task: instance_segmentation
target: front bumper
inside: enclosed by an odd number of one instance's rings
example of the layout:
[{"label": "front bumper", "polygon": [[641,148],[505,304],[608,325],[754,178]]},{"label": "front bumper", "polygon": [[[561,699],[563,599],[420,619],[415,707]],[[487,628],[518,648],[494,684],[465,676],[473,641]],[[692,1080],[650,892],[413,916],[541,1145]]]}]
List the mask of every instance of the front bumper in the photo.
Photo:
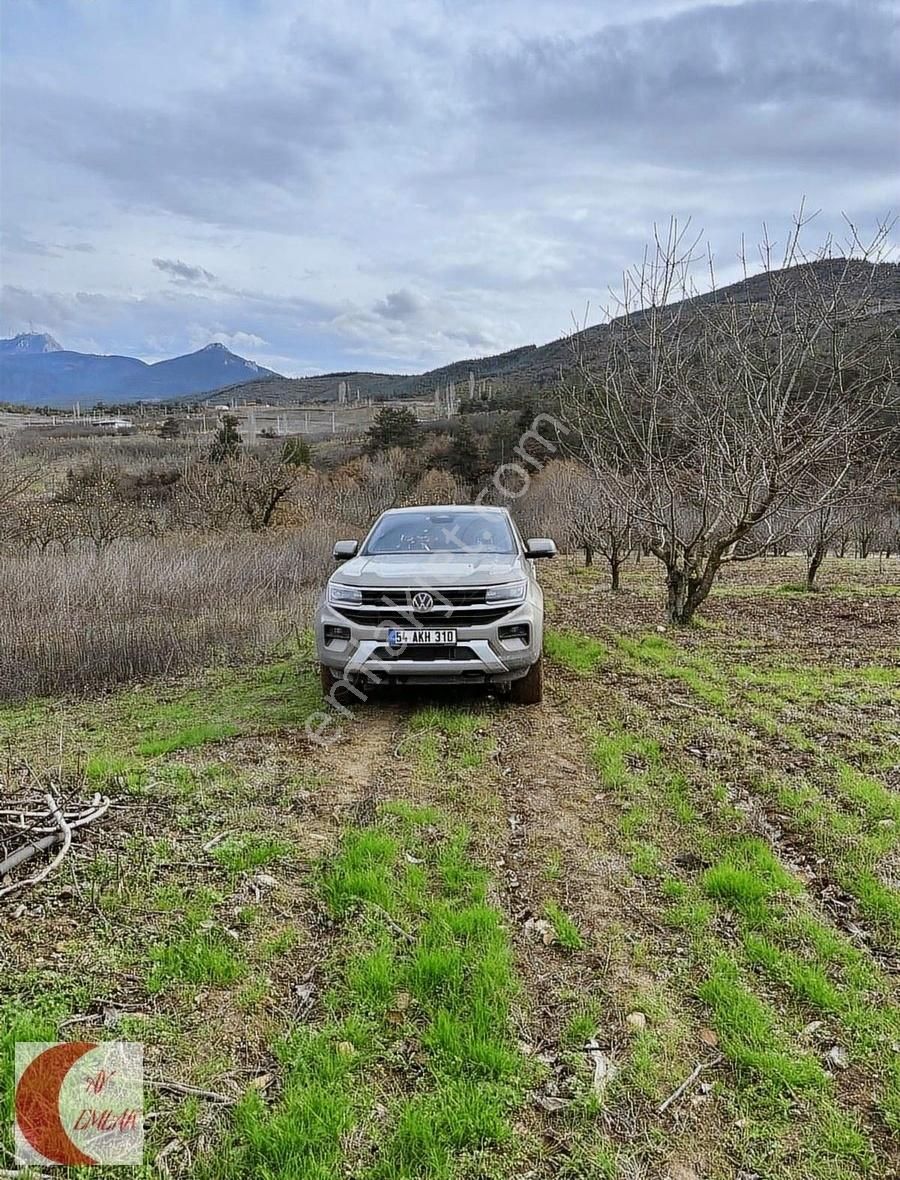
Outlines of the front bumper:
[{"label": "front bumper", "polygon": [[[429,620],[419,618],[416,625],[456,629],[457,646],[435,653],[410,648],[394,656],[387,646],[388,625],[372,626],[356,621],[323,600],[317,612],[315,632],[319,662],[349,679],[385,680],[423,684],[441,684],[461,682],[504,683],[524,676],[541,654],[543,616],[542,605],[529,601],[513,607],[493,622],[466,625],[464,611],[454,612],[453,617]],[[500,629],[527,624],[529,640],[501,638]],[[348,639],[325,639],[326,627],[343,628],[350,633]],[[411,622],[398,619],[393,626],[413,626]]]}]

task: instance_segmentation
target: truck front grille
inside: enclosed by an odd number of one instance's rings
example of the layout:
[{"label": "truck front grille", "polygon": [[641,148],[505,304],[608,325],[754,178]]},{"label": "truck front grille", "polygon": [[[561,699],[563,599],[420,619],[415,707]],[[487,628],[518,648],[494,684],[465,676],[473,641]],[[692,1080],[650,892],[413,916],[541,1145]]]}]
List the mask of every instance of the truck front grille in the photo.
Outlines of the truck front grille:
[{"label": "truck front grille", "polygon": [[390,608],[383,605],[379,610],[334,605],[333,609],[352,622],[372,627],[399,627],[426,628],[451,624],[458,628],[470,626],[491,624],[500,620],[514,608],[509,606],[456,609],[436,609],[417,617],[407,613],[401,608],[392,615],[387,613]]},{"label": "truck front grille", "polygon": [[397,588],[391,589],[361,589],[362,599],[361,606],[376,606],[389,609],[411,610],[414,596],[424,590],[432,594],[435,599],[436,608],[443,609],[455,606],[471,606],[485,603],[485,588],[433,589],[424,586],[408,589]]}]

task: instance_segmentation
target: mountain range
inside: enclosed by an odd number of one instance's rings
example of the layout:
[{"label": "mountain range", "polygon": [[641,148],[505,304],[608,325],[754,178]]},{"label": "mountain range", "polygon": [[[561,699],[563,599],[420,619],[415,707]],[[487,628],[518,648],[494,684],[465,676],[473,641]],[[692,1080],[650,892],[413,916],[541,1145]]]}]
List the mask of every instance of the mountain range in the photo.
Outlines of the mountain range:
[{"label": "mountain range", "polygon": [[0,340],[0,401],[62,408],[82,399],[88,407],[97,401],[120,403],[147,399],[163,399],[208,393],[224,387],[255,379],[279,376],[274,372],[235,354],[218,342],[192,353],[151,364],[133,357],[89,354],[66,350],[50,334],[24,333],[10,339]]},{"label": "mountain range", "polygon": [[[471,371],[477,380],[487,379],[510,388],[539,388],[553,383],[572,360],[573,346],[580,346],[589,356],[602,354],[608,324],[600,324],[543,345],[527,345],[491,356],[461,360],[420,374],[397,374],[362,371],[339,372],[305,378],[286,378],[238,356],[220,344],[211,344],[197,352],[150,365],[131,357],[89,355],[64,350],[49,334],[25,334],[0,342],[0,401],[37,405],[69,406],[76,400],[122,403],[147,398],[165,399],[192,398],[215,391],[224,401],[233,396],[245,401],[261,400],[274,405],[337,400],[339,383],[346,382],[352,401],[358,388],[361,396],[378,398],[429,395],[449,382],[465,384]],[[877,263],[851,262],[851,279],[866,302],[867,315],[895,330],[895,340],[900,340],[900,262]],[[770,298],[770,276],[763,272],[685,302],[689,304],[719,300],[742,304],[765,304]],[[828,278],[829,269],[843,270],[847,261],[837,258],[806,263],[779,273],[803,293],[812,278]]]}]

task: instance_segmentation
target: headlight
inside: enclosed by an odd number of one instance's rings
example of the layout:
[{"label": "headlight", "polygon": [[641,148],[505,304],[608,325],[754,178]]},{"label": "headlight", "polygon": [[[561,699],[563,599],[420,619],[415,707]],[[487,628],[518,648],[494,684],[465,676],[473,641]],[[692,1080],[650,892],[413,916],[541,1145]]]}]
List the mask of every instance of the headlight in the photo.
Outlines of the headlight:
[{"label": "headlight", "polygon": [[518,603],[524,601],[527,589],[527,581],[521,581],[488,588],[484,600],[489,603]]},{"label": "headlight", "polygon": [[329,582],[327,590],[327,599],[329,603],[362,603],[362,594],[360,590],[354,587],[334,582]]}]

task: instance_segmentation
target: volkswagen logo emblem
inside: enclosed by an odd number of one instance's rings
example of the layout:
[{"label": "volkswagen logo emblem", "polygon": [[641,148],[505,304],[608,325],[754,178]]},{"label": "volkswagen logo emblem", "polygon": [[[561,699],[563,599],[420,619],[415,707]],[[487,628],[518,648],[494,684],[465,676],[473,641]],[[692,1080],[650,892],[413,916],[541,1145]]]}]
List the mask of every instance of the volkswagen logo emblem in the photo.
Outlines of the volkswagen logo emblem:
[{"label": "volkswagen logo emblem", "polygon": [[424,592],[420,592],[415,594],[412,600],[413,609],[418,612],[426,612],[431,611],[434,605],[434,600],[431,594]]}]

